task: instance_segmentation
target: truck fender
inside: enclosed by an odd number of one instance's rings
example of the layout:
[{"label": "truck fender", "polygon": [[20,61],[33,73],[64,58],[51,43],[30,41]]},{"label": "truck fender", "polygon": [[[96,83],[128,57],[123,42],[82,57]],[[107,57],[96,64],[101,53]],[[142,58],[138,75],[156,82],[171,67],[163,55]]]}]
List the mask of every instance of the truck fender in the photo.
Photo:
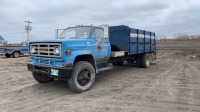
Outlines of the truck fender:
[{"label": "truck fender", "polygon": [[10,53],[13,54],[15,52],[19,52],[21,55],[21,50],[14,50]]},{"label": "truck fender", "polygon": [[92,54],[80,54],[82,55],[77,55],[74,60],[73,65],[78,62],[81,61],[86,61],[92,64],[95,70],[96,73],[97,71],[96,62]]}]

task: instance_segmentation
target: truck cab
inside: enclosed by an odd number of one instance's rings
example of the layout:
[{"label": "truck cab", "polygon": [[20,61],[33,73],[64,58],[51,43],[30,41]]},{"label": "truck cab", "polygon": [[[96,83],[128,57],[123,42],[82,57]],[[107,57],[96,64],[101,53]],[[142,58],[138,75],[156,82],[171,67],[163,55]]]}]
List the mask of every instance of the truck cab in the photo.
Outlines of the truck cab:
[{"label": "truck cab", "polygon": [[64,78],[68,80],[68,83],[71,89],[76,92],[82,92],[87,90],[91,88],[94,82],[96,74],[98,73],[101,68],[107,67],[109,63],[109,59],[111,52],[111,48],[108,36],[108,26],[104,25],[103,27],[85,26],[79,26],[66,28],[57,39],[53,40],[38,41],[30,42],[29,45],[31,62],[27,64],[28,66],[28,70],[32,71],[33,76],[35,80],[41,83],[44,83],[52,81],[56,78]]}]

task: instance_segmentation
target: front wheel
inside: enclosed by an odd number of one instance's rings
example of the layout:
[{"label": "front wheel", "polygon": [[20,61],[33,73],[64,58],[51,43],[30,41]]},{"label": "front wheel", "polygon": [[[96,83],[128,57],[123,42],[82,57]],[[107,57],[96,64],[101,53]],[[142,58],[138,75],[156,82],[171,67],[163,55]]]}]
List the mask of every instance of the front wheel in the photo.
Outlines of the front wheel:
[{"label": "front wheel", "polygon": [[32,74],[34,79],[40,83],[46,83],[51,82],[55,79],[50,77],[49,76],[38,73],[34,73],[34,71]]},{"label": "front wheel", "polygon": [[93,66],[89,62],[83,61],[79,61],[81,62],[77,62],[74,66],[73,70],[72,77],[68,79],[68,84],[71,89],[75,92],[76,92],[80,93],[88,90],[92,87],[95,80],[95,70]]}]

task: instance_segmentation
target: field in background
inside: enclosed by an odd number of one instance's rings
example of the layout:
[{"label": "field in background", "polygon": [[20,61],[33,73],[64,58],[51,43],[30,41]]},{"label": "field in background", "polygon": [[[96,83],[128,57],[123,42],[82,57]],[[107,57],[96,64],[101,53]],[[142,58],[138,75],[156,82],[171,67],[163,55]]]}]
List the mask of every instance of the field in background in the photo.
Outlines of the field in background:
[{"label": "field in background", "polygon": [[158,54],[159,58],[164,59],[168,58],[169,59],[177,59],[194,60],[200,60],[200,40],[193,40],[187,39],[183,40],[179,40],[171,39],[173,40],[167,39],[169,40],[161,40],[157,42],[158,52]]},{"label": "field in background", "polygon": [[0,83],[0,112],[32,112],[41,111],[48,112],[52,111],[67,112],[65,111],[74,112],[96,112],[94,111],[102,112],[106,111],[117,112],[117,111],[124,112],[193,112],[200,112],[200,54],[199,50],[200,46],[199,41],[176,41],[166,40],[158,42],[158,53],[159,57],[158,62],[147,69],[142,68],[138,68],[134,65],[115,66],[113,70],[101,73],[97,76],[94,87],[89,91],[79,94],[74,93],[70,90],[66,81],[56,80],[52,83],[40,84],[34,80],[31,74],[27,69],[26,62],[30,61],[29,57],[11,58],[0,57],[0,76],[1,74]]}]

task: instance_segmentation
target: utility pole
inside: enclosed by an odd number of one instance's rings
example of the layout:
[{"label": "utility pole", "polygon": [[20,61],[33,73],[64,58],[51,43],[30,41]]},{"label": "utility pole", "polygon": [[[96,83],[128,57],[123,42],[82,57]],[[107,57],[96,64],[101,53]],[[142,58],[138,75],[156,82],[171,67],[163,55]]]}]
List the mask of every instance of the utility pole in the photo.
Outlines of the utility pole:
[{"label": "utility pole", "polygon": [[29,24],[27,25],[29,26],[25,26],[25,30],[27,31],[27,42],[31,41],[30,40],[30,31],[32,30],[32,26],[31,28],[30,23],[33,23],[29,21],[24,21]]}]

